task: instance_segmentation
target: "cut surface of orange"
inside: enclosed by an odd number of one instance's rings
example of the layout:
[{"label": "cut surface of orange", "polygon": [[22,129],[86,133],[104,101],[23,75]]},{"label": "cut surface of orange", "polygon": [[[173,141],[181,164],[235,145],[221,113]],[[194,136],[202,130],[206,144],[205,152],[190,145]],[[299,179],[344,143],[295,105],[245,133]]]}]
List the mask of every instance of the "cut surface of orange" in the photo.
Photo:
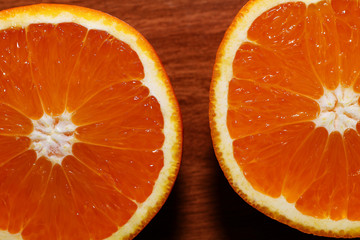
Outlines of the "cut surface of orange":
[{"label": "cut surface of orange", "polygon": [[227,31],[218,51],[210,91],[210,125],[215,152],[225,175],[234,189],[245,201],[270,217],[305,232],[324,236],[347,237],[360,237],[360,99],[360,57],[358,48],[360,39],[360,5],[358,1],[348,0],[250,0],[239,12]]},{"label": "cut surface of orange", "polygon": [[155,52],[146,40],[134,29],[118,19],[97,11],[74,6],[41,4],[0,11],[0,18],[0,239],[49,240],[131,239],[150,221],[164,203],[174,183],[180,164],[182,140],[182,127],[179,108],[168,78]]}]

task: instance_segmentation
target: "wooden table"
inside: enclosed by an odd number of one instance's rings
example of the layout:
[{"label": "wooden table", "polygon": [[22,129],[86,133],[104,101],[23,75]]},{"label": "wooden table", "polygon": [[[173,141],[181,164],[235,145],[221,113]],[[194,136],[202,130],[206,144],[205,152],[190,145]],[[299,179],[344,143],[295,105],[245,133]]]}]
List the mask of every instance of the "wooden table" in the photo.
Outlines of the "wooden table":
[{"label": "wooden table", "polygon": [[121,0],[66,0],[60,1],[0,0],[0,9],[43,2],[74,4],[99,10],[110,14],[123,20],[134,27],[143,34],[156,50],[169,76],[181,107],[184,127],[184,141],[182,166],[173,190],[164,206],[157,215],[136,238],[136,240],[149,239],[180,240],[212,240],[253,239],[323,239],[302,233],[275,221],[265,216],[245,203],[232,189],[225,178],[217,162],[212,146],[208,121],[208,94],[216,52],[225,31],[238,11],[248,1],[244,0]]}]

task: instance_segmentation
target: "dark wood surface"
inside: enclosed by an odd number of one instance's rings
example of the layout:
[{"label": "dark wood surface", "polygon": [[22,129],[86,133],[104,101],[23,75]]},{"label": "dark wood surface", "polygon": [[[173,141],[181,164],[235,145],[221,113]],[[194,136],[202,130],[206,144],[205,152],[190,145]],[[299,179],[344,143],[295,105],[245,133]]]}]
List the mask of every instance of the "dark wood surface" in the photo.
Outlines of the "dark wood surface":
[{"label": "dark wood surface", "polygon": [[161,210],[136,239],[193,240],[274,239],[323,239],[323,238],[305,234],[277,222],[265,216],[245,203],[232,189],[225,178],[218,164],[213,151],[208,122],[208,92],[217,49],[227,28],[238,11],[248,1],[244,0],[106,0],[66,0],[60,1],[0,0],[0,9],[43,2],[74,4],[99,10],[119,18],[131,25],[144,35],[157,52],[168,74],[180,105],[182,113],[184,128],[184,141],[182,165],[174,188],[167,201]]}]

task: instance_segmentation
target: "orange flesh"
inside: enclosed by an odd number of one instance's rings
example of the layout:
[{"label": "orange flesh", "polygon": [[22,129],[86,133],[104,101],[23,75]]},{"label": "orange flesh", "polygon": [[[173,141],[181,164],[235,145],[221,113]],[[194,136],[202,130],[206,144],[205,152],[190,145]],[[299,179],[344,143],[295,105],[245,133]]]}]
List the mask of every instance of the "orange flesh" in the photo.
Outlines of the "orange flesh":
[{"label": "orange flesh", "polygon": [[347,129],[342,136],[339,132],[328,133],[324,127],[316,128],[312,121],[318,116],[320,109],[316,100],[322,96],[325,89],[333,90],[340,85],[353,88],[355,92],[360,92],[360,56],[358,52],[360,20],[360,7],[357,1],[345,0],[334,0],[330,3],[324,1],[306,6],[303,2],[286,3],[279,5],[265,12],[254,21],[248,32],[249,41],[242,44],[237,51],[233,64],[233,77],[229,85],[227,124],[233,143],[234,155],[246,178],[256,190],[275,198],[282,196],[290,203],[294,203],[297,209],[304,214],[320,218],[360,220],[360,176],[359,152],[360,146],[359,123],[356,130]]},{"label": "orange flesh", "polygon": [[[145,201],[150,195],[164,163],[162,148],[164,140],[163,128],[164,124],[160,106],[156,98],[150,95],[149,89],[140,82],[144,76],[143,66],[135,52],[126,44],[103,31],[89,30],[82,26],[72,23],[32,24],[25,28],[13,28],[0,31],[0,230],[6,230],[12,233],[21,233],[25,240],[58,239],[102,239],[108,237],[128,221],[137,209],[137,204]],[[61,115],[65,111],[72,113],[72,122],[78,126],[73,135],[80,141],[73,145],[73,156],[66,156],[60,164],[52,165],[48,158],[37,156],[35,151],[30,148],[31,140],[27,137],[33,130],[32,120],[37,120],[45,113],[54,117]]]}]

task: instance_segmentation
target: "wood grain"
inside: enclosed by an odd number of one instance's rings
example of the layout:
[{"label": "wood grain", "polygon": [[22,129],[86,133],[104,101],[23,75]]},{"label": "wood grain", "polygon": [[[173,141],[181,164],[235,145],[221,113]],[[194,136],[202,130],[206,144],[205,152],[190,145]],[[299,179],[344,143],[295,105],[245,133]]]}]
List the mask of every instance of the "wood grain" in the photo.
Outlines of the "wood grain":
[{"label": "wood grain", "polygon": [[305,234],[270,219],[248,205],[233,191],[224,177],[215,157],[212,146],[208,121],[208,93],[217,49],[227,28],[236,14],[245,3],[245,0],[148,0],[119,1],[115,0],[77,0],[47,1],[15,0],[13,1],[0,1],[0,9],[43,2],[61,3],[79,5],[99,10],[108,13],[121,19],[134,27],[143,34],[156,50],[169,76],[182,110],[184,129],[184,140],[182,165],[177,181],[169,198],[158,214],[136,238],[136,240],[145,239],[183,240],[260,239],[323,239]]}]

